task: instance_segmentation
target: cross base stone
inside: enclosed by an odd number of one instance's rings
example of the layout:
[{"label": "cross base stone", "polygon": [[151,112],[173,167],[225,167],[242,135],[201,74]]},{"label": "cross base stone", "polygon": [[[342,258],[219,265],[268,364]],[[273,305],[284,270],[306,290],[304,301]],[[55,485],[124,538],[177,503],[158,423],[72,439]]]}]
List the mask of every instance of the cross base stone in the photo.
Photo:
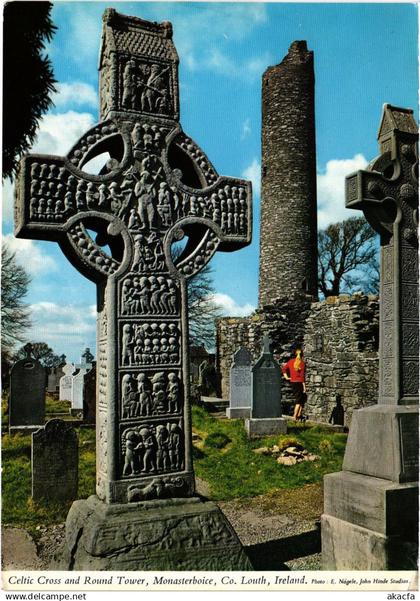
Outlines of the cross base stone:
[{"label": "cross base stone", "polygon": [[419,412],[418,405],[392,405],[380,404],[358,410],[353,413],[351,428],[349,433],[343,465],[345,471],[355,472],[378,478],[382,478],[396,482],[415,482],[418,478],[418,456],[419,440],[418,436],[419,422]]},{"label": "cross base stone", "polygon": [[228,407],[226,410],[226,414],[227,418],[232,419],[238,419],[249,418],[250,416],[251,408],[249,407]]},{"label": "cross base stone", "polygon": [[283,434],[287,434],[287,420],[283,418],[251,418],[245,420],[245,428],[249,438],[255,438],[272,435]]},{"label": "cross base stone", "polygon": [[[415,570],[417,561],[418,497],[418,483],[399,484],[386,480],[355,473],[342,471],[324,476],[324,513],[321,518],[322,532],[322,554],[323,570]],[[345,539],[346,545],[341,544]]]},{"label": "cross base stone", "polygon": [[218,570],[252,570],[252,567],[234,530],[219,508],[213,503],[196,498],[172,499],[123,504],[105,504],[94,495],[87,499],[74,502],[66,520],[66,545],[57,569],[74,570]]}]

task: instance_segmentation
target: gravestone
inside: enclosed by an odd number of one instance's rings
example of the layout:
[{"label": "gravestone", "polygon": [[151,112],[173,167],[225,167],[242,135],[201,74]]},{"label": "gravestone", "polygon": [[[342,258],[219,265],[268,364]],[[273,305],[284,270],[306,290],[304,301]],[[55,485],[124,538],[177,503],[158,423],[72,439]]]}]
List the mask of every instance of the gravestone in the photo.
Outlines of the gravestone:
[{"label": "gravestone", "polygon": [[84,392],[84,386],[85,378],[90,369],[79,368],[76,372],[72,377],[71,392],[71,414],[83,416],[84,400],[83,396]]},{"label": "gravestone", "polygon": [[229,406],[226,410],[227,417],[232,419],[239,418],[249,418],[251,412],[252,390],[252,384],[251,363],[252,359],[251,354],[245,347],[241,347],[233,354],[230,372],[230,387]]},{"label": "gravestone", "polygon": [[88,372],[86,374],[84,378],[83,397],[83,422],[91,425],[95,425],[96,421],[96,380],[97,376],[96,371],[96,365],[93,365],[92,369]]},{"label": "gravestone", "polygon": [[250,418],[245,420],[245,426],[248,436],[252,438],[262,436],[287,433],[287,424],[286,419],[282,418],[281,390],[282,386],[282,378],[280,366],[274,358],[270,350],[270,341],[268,337],[264,335],[263,342],[263,352],[252,369],[251,374],[252,399],[251,406],[251,414]]},{"label": "gravestone", "polygon": [[46,422],[45,426],[32,434],[32,497],[35,501],[44,500],[55,502],[71,501],[77,498],[78,482],[78,440],[77,433],[71,425],[60,419],[53,419]]},{"label": "gravestone", "polygon": [[214,364],[209,362],[207,359],[200,364],[199,369],[199,383],[200,391],[202,396],[217,396],[218,388],[218,382],[217,373]]},{"label": "gravestone", "polygon": [[417,236],[418,186],[418,140],[417,127],[411,110],[385,105],[379,132],[380,156],[371,163],[366,171],[360,171],[346,177],[346,207],[362,210],[367,220],[380,235],[381,253],[380,298],[379,391],[378,404],[354,412],[345,453],[342,472],[327,475],[324,479],[324,513],[322,517],[322,549],[324,569],[359,570],[416,569],[418,542],[418,334],[418,240]]},{"label": "gravestone", "polygon": [[36,360],[30,357],[31,347],[29,344],[25,346],[26,357],[16,362],[11,369],[10,378],[9,407],[9,432],[11,433],[19,431],[28,433],[40,427],[44,424],[45,416],[45,397],[46,369]]},{"label": "gravestone", "polygon": [[[192,458],[188,352],[187,279],[199,272],[218,250],[230,251],[245,247],[251,240],[251,183],[239,179],[219,176],[201,149],[183,132],[179,121],[178,58],[172,39],[172,25],[167,22],[160,24],[118,14],[113,8],[104,12],[100,62],[100,112],[102,121],[81,137],[66,157],[29,155],[21,160],[15,211],[17,236],[57,241],[74,267],[97,284],[97,473],[96,496],[74,503],[67,518],[68,565],[73,569],[250,569],[249,563],[230,524],[216,506],[195,496]],[[84,164],[107,150],[111,157],[97,176],[84,172]],[[187,236],[189,241],[174,264],[171,245]]]},{"label": "gravestone", "polygon": [[75,365],[67,363],[62,369],[64,374],[60,380],[59,389],[59,400],[64,400],[69,401],[71,400],[72,382],[72,377],[75,370]]},{"label": "gravestone", "polygon": [[47,392],[56,395],[59,391],[60,381],[64,373],[61,365],[60,367],[51,368],[51,372],[48,374],[47,381]]}]

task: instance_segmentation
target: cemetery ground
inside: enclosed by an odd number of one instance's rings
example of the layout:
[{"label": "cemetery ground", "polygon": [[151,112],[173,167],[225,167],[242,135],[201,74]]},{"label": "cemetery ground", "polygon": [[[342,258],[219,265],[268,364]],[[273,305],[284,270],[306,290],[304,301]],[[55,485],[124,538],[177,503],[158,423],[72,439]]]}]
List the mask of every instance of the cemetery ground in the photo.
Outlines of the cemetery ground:
[{"label": "cemetery ground", "polygon": [[[340,471],[346,443],[346,434],[332,432],[320,425],[295,424],[289,421],[287,434],[251,440],[247,438],[242,420],[219,419],[202,407],[193,405],[193,453],[198,493],[217,503],[234,527],[255,569],[320,569],[320,546],[319,521],[323,506],[322,480],[325,473]],[[31,436],[19,434],[9,435],[3,423],[3,473],[2,484],[3,528],[28,533],[35,543],[38,557],[33,553],[36,562],[31,569],[48,569],[56,549],[64,537],[64,522],[71,504],[34,503],[31,498]],[[75,423],[79,439],[79,487],[78,498],[86,498],[95,492],[95,432],[93,428],[80,427]],[[273,456],[253,451],[274,445],[283,448],[298,445],[320,458],[314,461],[305,461],[288,466],[279,464]],[[46,418],[65,417],[56,413],[58,409],[63,412],[63,403],[47,397]],[[3,400],[3,421],[8,407]]]}]

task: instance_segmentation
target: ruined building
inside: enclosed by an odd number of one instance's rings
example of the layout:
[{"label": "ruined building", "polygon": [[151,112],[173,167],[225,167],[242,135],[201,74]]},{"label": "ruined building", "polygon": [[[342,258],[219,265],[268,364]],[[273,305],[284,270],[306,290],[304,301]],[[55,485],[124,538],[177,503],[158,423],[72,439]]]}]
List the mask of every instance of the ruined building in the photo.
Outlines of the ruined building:
[{"label": "ruined building", "polygon": [[[229,373],[233,353],[241,346],[248,347],[255,361],[260,354],[262,337],[266,332],[272,340],[272,350],[281,364],[287,360],[295,343],[303,344],[308,368],[306,413],[313,419],[326,422],[335,404],[336,395],[340,393],[348,424],[353,409],[376,402],[377,371],[378,306],[376,298],[363,295],[343,296],[318,302],[317,261],[317,211],[316,188],[315,109],[314,103],[315,87],[313,52],[308,51],[306,41],[294,41],[281,64],[266,69],[262,79],[262,165],[259,295],[258,310],[247,318],[226,317],[218,320],[216,328],[216,365],[220,376],[222,397],[229,398]],[[282,396],[285,407],[294,403],[289,384],[284,380]]]}]

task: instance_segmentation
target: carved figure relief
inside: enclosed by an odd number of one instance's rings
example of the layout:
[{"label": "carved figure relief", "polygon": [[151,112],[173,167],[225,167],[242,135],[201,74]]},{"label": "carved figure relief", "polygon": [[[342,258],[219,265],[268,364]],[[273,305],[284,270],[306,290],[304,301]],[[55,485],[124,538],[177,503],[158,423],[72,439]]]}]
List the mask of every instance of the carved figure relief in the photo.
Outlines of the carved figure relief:
[{"label": "carved figure relief", "polygon": [[126,373],[122,376],[121,383],[121,413],[122,419],[130,419],[138,417],[145,417],[166,414],[173,414],[181,412],[183,399],[183,390],[179,372],[171,372],[164,371],[155,373],[147,372],[136,372]]},{"label": "carved figure relief", "polygon": [[133,273],[123,280],[121,291],[121,314],[130,316],[139,315],[175,315],[179,314],[179,292],[174,281],[167,276],[141,276]]},{"label": "carved figure relief", "polygon": [[144,424],[124,430],[122,436],[123,467],[122,476],[147,475],[162,472],[179,471],[183,469],[184,456],[183,433],[180,425],[176,422],[154,424]]},{"label": "carved figure relief", "polygon": [[170,364],[177,364],[180,360],[180,330],[178,324],[174,322],[146,322],[142,323],[123,323],[121,328],[122,332],[121,341],[121,367],[128,367],[145,365]]},{"label": "carved figure relief", "polygon": [[173,112],[173,104],[171,90],[171,75],[170,66],[166,66],[161,64],[145,62],[131,58],[123,65],[121,65],[123,75],[121,82],[122,108],[130,110],[140,110],[143,112],[161,115],[167,115]]}]

